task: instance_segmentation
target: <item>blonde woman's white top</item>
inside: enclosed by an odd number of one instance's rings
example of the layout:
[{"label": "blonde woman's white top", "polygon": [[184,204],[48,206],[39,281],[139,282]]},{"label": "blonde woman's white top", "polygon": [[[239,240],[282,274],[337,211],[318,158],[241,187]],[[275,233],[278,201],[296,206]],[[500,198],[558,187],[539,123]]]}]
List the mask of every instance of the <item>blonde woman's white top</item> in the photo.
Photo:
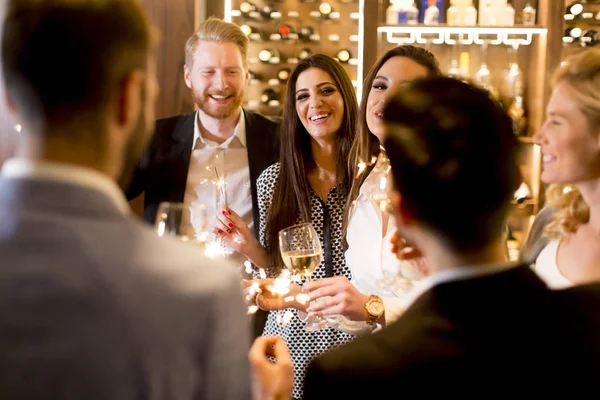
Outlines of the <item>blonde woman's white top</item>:
[{"label": "blonde woman's white top", "polygon": [[535,263],[532,267],[539,277],[552,289],[562,289],[570,287],[575,284],[565,277],[560,271],[557,264],[557,253],[560,242],[560,240],[552,240],[545,246],[538,256]]}]

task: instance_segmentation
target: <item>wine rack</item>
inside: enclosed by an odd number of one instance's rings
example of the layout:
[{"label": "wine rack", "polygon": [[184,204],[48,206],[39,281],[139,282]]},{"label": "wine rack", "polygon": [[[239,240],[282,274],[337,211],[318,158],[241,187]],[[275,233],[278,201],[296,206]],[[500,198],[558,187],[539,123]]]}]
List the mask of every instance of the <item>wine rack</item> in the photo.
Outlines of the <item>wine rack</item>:
[{"label": "wine rack", "polygon": [[250,1],[231,0],[231,7],[225,9],[225,19],[238,24],[250,40],[249,51],[249,69],[251,77],[246,93],[245,107],[269,115],[281,115],[287,81],[291,72],[299,60],[316,53],[321,53],[337,58],[346,70],[356,87],[358,86],[358,68],[361,62],[358,52],[358,30],[359,12],[358,1],[351,0],[310,1],[296,0],[277,1],[261,0]]},{"label": "wine rack", "polygon": [[563,20],[564,20],[562,41],[563,43],[563,58],[589,47],[596,46],[600,43],[600,1],[587,0],[571,1],[567,0],[564,4],[564,11]]}]

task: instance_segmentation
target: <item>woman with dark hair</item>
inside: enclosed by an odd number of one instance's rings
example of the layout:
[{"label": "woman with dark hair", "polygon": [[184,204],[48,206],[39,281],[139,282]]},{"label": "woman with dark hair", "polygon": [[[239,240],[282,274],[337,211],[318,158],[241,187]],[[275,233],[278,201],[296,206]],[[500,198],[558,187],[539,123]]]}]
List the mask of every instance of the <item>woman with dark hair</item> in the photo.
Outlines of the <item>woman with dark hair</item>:
[{"label": "woman with dark hair", "polygon": [[[377,177],[368,170],[352,183],[347,204],[348,224],[344,226],[344,236],[347,241],[346,262],[352,273],[352,279],[341,276],[321,280],[310,285],[311,300],[323,298],[312,305],[309,311],[321,316],[341,315],[339,329],[355,334],[368,333],[378,326],[385,326],[399,317],[404,310],[401,297],[403,290],[394,290],[394,281],[386,286],[385,281],[400,274],[413,279],[423,276],[424,260],[400,261],[392,250],[391,239],[396,231],[394,219],[387,213],[382,212],[372,197],[368,195],[367,185]],[[380,152],[380,144],[383,140],[384,129],[382,115],[385,102],[401,87],[417,79],[442,75],[438,62],[434,55],[426,49],[410,45],[401,45],[390,50],[376,62],[365,79],[358,123],[359,132],[355,138],[350,151],[350,159],[368,161],[374,159]]]},{"label": "woman with dark hair", "polygon": [[[358,106],[351,80],[339,62],[328,56],[316,54],[299,62],[289,78],[280,133],[281,139],[280,161],[266,169],[259,178],[257,183],[260,219],[259,242],[232,210],[226,209],[219,217],[216,230],[230,246],[244,254],[271,279],[279,276],[283,268],[279,247],[278,234],[280,230],[302,222],[311,222],[319,235],[323,249],[323,260],[310,277],[314,280],[335,276],[351,277],[344,256],[342,224],[347,220],[348,208],[346,204],[358,167],[349,155],[357,132],[356,121]],[[305,368],[313,357],[353,339],[353,335],[330,328],[309,332],[303,328],[307,304],[295,300],[287,303],[281,298],[259,296],[256,303],[270,312],[263,332],[265,336],[277,335],[283,337],[291,351],[295,375],[294,398],[301,398]],[[292,285],[292,294],[301,293],[299,285]],[[271,281],[263,279],[259,281],[264,287]],[[223,233],[234,230],[236,235]]]}]

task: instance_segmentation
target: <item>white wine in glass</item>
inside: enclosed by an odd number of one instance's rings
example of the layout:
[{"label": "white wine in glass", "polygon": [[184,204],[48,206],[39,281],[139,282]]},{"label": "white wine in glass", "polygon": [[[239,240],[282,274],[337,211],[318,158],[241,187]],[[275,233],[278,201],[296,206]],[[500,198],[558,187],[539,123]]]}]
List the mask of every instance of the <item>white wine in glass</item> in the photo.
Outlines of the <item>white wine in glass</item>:
[{"label": "white wine in glass", "polygon": [[[319,237],[313,226],[309,223],[304,223],[285,228],[279,232],[279,236],[280,252],[285,265],[292,273],[305,278],[304,287],[310,283],[311,275],[321,262],[322,254],[322,250]],[[320,330],[327,326],[327,321],[322,318],[308,315],[306,322],[305,330],[312,332]]]},{"label": "white wine in glass", "polygon": [[295,274],[302,276],[310,276],[321,262],[321,253],[317,253],[309,250],[307,251],[299,250],[301,251],[293,251],[285,253],[282,253],[282,258],[287,268]]}]

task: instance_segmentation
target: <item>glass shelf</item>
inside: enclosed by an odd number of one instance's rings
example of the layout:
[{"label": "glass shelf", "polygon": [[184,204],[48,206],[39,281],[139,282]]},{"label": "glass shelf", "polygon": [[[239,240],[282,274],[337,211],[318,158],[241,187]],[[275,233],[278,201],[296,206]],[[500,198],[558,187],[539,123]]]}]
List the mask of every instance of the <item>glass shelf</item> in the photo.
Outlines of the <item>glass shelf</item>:
[{"label": "glass shelf", "polygon": [[547,35],[547,29],[542,27],[534,26],[513,26],[509,27],[485,26],[450,26],[442,24],[436,26],[426,25],[393,25],[379,26],[377,29],[378,33],[384,35],[389,44],[424,44],[428,43],[453,45],[459,43],[467,45],[474,44],[508,45],[509,46],[530,45],[534,35]]}]

